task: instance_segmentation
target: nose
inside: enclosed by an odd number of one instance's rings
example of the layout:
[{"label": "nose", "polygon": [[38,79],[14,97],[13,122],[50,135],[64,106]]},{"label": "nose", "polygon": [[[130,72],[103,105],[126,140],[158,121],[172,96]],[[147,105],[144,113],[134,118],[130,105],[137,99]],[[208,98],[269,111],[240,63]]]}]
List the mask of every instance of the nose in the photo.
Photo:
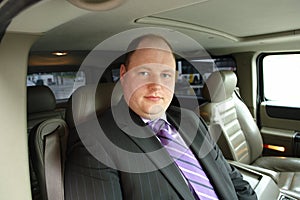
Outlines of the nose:
[{"label": "nose", "polygon": [[162,85],[161,87],[161,77],[158,75],[152,75],[149,81],[148,87],[152,90],[156,90],[154,91],[161,89]]},{"label": "nose", "polygon": [[157,91],[161,89],[163,87],[159,84],[155,83],[150,83],[148,86],[148,88],[152,91]]}]

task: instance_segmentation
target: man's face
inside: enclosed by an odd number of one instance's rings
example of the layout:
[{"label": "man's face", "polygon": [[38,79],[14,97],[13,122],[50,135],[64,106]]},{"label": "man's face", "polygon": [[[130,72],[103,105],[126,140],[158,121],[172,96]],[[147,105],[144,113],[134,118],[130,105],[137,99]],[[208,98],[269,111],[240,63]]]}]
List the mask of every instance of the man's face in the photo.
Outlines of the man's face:
[{"label": "man's face", "polygon": [[127,68],[122,64],[120,71],[122,88],[123,86],[124,97],[130,108],[141,117],[149,119],[154,119],[160,117],[166,110],[170,104],[173,96],[175,84],[175,74],[176,67],[175,60],[172,53],[169,51],[151,48],[145,49],[137,49],[131,56]]}]

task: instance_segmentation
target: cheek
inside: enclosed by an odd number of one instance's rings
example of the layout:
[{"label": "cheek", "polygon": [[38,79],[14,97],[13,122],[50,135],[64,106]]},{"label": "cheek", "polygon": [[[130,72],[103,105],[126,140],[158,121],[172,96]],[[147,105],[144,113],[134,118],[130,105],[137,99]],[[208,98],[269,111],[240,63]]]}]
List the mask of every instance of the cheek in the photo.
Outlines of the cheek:
[{"label": "cheek", "polygon": [[171,78],[173,79],[164,80],[160,82],[162,83],[159,83],[163,86],[164,90],[168,91],[170,93],[174,93],[175,87],[175,79]]},{"label": "cheek", "polygon": [[173,97],[174,91],[167,90],[165,93],[167,97],[167,98],[172,99]]},{"label": "cheek", "polygon": [[163,103],[167,106],[169,106],[169,105],[171,102],[173,98],[173,92],[172,92],[169,90],[165,92],[165,97],[164,95],[165,99],[165,103]]},{"label": "cheek", "polygon": [[140,85],[138,85],[135,83],[128,81],[128,85],[127,83],[125,86],[124,88],[123,86],[124,96],[127,101],[138,101],[138,99],[140,99],[143,95],[143,91],[145,91],[145,89]]},{"label": "cheek", "polygon": [[137,88],[135,88],[131,91],[130,95],[131,99],[134,99],[136,101],[141,100],[144,95],[144,93],[145,89],[141,87]]},{"label": "cheek", "polygon": [[137,77],[131,76],[127,76],[123,81],[122,83],[124,94],[128,99],[133,96],[138,97],[136,96],[141,95],[146,92],[147,86],[147,81],[143,80],[139,80]]},{"label": "cheek", "polygon": [[167,83],[169,84],[165,84],[163,88],[165,89],[163,89],[164,91],[164,95],[168,97],[172,98],[174,93],[175,88],[175,84],[171,83]]}]

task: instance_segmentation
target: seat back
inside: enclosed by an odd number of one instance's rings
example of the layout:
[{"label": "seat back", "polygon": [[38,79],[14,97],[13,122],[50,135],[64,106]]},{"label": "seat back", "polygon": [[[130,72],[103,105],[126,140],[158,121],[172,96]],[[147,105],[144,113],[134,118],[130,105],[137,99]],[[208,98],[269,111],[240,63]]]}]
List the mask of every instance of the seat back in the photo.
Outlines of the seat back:
[{"label": "seat back", "polygon": [[[30,155],[32,163],[32,166],[36,175],[40,191],[38,195],[41,196],[35,196],[35,199],[62,200],[64,199],[64,165],[66,157],[66,152],[68,136],[70,128],[75,128],[75,125],[82,123],[90,119],[95,113],[102,112],[120,100],[122,94],[119,87],[114,91],[115,84],[111,83],[105,83],[97,86],[91,85],[83,86],[77,89],[72,95],[68,102],[68,106],[66,112],[66,119],[69,125],[62,119],[58,119],[54,112],[53,118],[51,118],[52,114],[46,116],[45,112],[40,112],[42,117],[47,116],[48,119],[44,120],[40,119],[41,122],[37,124],[32,128],[30,129],[29,138]],[[50,106],[48,110],[53,110],[53,106]],[[111,102],[111,96],[115,97]],[[39,111],[41,110],[36,108],[31,108]],[[37,88],[40,89],[44,90],[46,88]]]},{"label": "seat back", "polygon": [[[56,100],[54,95],[52,91],[49,87],[42,85],[37,86],[31,86],[27,87],[27,132],[29,136],[29,140],[35,136],[32,136],[40,133],[35,133],[41,123],[47,120],[52,119],[62,119],[64,116],[63,112],[56,110]],[[38,153],[40,149],[32,147],[32,143],[33,145],[39,139],[43,142],[43,138],[37,138],[33,141],[29,141],[30,153],[30,169],[31,185],[32,195],[33,199],[43,199],[45,191],[41,185],[43,182],[40,175],[41,166],[35,158],[39,158],[33,154]],[[35,129],[35,131],[31,130]]]},{"label": "seat back", "polygon": [[263,146],[262,139],[258,128],[254,121],[254,120],[245,104],[236,96],[235,91],[237,80],[236,75],[231,71],[217,71],[212,73],[206,82],[202,90],[203,97],[209,102],[200,106],[200,114],[208,124],[213,137],[215,138],[224,155],[228,159],[233,160],[247,164],[251,163],[261,155]]},{"label": "seat back", "polygon": [[86,85],[81,87],[74,91],[68,102],[65,119],[67,123],[70,128],[75,128],[75,126],[87,121],[94,117],[98,114],[103,112],[114,104],[116,104],[121,98],[122,94],[121,89],[119,84],[111,83],[101,83],[98,85]]},{"label": "seat back", "polygon": [[62,119],[65,115],[60,111],[56,110],[56,100],[54,95],[52,91],[49,87],[42,85],[38,85],[40,86],[31,86],[27,87],[27,132],[29,133],[30,131],[34,126],[47,119],[56,118]]}]

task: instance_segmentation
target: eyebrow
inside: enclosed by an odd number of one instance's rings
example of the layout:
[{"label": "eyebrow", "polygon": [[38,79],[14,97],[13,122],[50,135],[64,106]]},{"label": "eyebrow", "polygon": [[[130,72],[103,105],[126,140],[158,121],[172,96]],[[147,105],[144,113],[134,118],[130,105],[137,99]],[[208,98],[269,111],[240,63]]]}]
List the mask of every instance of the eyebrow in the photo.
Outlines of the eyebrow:
[{"label": "eyebrow", "polygon": [[162,71],[166,72],[175,72],[177,70],[173,69],[166,69]]},{"label": "eyebrow", "polygon": [[[142,69],[151,70],[154,68],[148,65],[142,65],[138,67],[136,68],[138,69]],[[172,69],[169,67],[165,69],[162,70],[165,72],[175,72],[176,70],[177,69]],[[159,64],[161,66],[165,66],[167,65],[163,65]],[[149,63],[152,64],[154,63]]]},{"label": "eyebrow", "polygon": [[141,69],[145,69],[148,70],[152,68],[146,65],[140,65],[142,66],[138,66],[137,69],[137,70]]}]

